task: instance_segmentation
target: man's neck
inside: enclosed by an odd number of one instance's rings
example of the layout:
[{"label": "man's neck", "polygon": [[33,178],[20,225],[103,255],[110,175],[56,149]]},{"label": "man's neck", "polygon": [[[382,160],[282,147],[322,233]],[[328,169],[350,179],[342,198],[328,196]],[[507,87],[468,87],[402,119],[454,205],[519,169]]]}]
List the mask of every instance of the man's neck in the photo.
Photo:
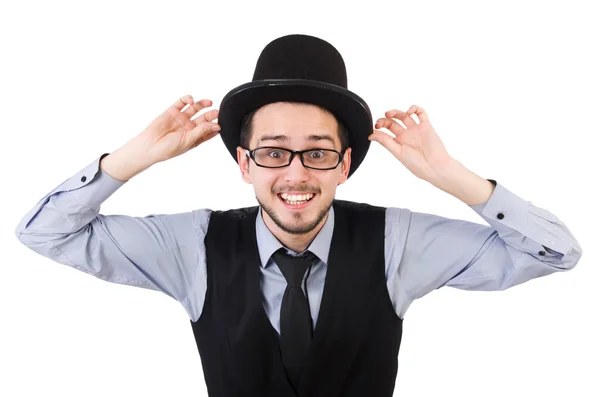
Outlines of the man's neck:
[{"label": "man's neck", "polygon": [[288,233],[277,226],[268,215],[261,210],[261,215],[265,225],[278,240],[286,247],[296,252],[301,252],[308,248],[311,243],[324,225],[328,217],[328,213],[323,219],[312,231],[307,234],[292,234]]}]

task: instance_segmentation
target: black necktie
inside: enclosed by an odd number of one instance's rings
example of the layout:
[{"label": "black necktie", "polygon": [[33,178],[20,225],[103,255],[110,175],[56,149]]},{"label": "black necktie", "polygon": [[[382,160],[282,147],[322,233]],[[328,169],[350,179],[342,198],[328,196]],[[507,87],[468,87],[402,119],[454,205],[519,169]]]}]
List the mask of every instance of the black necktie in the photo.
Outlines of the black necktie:
[{"label": "black necktie", "polygon": [[296,387],[305,357],[311,343],[313,330],[308,301],[301,288],[302,281],[307,269],[316,258],[313,253],[307,252],[309,254],[295,257],[287,254],[285,249],[281,248],[273,254],[273,258],[283,274],[288,284],[285,290],[282,303],[280,317],[280,345],[284,367],[292,384]]}]

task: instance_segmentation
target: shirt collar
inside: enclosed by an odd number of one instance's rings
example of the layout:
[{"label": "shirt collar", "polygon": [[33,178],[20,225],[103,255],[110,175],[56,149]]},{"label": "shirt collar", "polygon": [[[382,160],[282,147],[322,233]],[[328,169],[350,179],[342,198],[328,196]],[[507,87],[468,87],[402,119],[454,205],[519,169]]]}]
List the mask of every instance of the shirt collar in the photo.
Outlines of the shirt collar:
[{"label": "shirt collar", "polygon": [[[283,246],[279,241],[266,226],[262,217],[262,209],[259,207],[256,223],[256,233],[258,249],[262,268],[266,267],[272,254]],[[333,206],[331,206],[325,223],[307,249],[316,255],[322,262],[327,263],[333,233],[334,223],[334,213]],[[288,250],[295,254],[294,251]]]}]

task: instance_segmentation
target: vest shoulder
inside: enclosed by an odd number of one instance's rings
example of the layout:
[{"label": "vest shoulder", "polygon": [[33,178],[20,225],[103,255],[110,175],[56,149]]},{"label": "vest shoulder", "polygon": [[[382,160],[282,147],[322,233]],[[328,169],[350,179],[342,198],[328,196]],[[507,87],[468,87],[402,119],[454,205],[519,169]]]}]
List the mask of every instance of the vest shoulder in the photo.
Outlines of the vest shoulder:
[{"label": "vest shoulder", "polygon": [[258,212],[258,206],[252,206],[248,207],[244,207],[225,210],[213,210],[210,218],[222,218],[234,220],[240,220],[246,218],[250,216],[256,216]]},{"label": "vest shoulder", "polygon": [[333,203],[336,207],[346,210],[357,212],[384,212],[388,209],[386,207],[380,206],[375,205],[362,202],[358,202],[345,200],[341,200],[335,199]]}]

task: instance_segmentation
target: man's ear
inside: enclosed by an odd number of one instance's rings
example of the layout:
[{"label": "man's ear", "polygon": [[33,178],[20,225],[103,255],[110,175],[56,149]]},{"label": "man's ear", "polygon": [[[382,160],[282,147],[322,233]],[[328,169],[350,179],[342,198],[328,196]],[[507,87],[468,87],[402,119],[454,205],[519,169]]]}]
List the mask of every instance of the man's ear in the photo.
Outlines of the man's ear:
[{"label": "man's ear", "polygon": [[251,180],[249,175],[249,171],[250,159],[246,152],[242,147],[238,146],[237,149],[237,157],[238,163],[242,177],[242,178],[246,183],[251,184]]},{"label": "man's ear", "polygon": [[351,148],[347,148],[343,156],[343,159],[341,165],[341,172],[340,177],[338,181],[338,185],[342,184],[347,180],[349,172],[351,161]]}]

